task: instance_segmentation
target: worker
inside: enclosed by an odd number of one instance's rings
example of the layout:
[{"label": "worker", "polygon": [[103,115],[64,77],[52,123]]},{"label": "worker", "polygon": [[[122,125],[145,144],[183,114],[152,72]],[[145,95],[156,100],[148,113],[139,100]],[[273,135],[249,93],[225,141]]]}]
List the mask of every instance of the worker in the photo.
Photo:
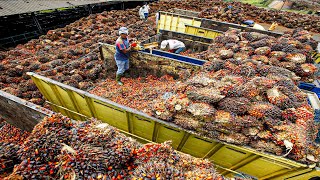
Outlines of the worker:
[{"label": "worker", "polygon": [[141,20],[144,20],[145,18],[143,11],[143,8],[145,7],[141,6],[139,10],[139,15]]},{"label": "worker", "polygon": [[232,8],[232,5],[228,5],[224,10],[224,12],[227,12],[228,10],[232,10],[233,6]]},{"label": "worker", "polygon": [[141,19],[147,20],[149,13],[150,8],[148,4],[144,4],[139,10],[139,14]]},{"label": "worker", "polygon": [[163,50],[167,50],[172,53],[179,54],[184,51],[186,50],[185,44],[183,42],[176,40],[170,39],[168,40],[163,40],[161,43],[160,48]]},{"label": "worker", "polygon": [[114,56],[117,67],[118,68],[116,74],[116,80],[119,85],[123,85],[123,83],[121,80],[121,76],[122,78],[124,74],[129,68],[129,59],[130,55],[131,47],[128,40],[128,35],[129,33],[127,28],[125,27],[121,27],[119,30],[119,37],[116,41],[116,52]]},{"label": "worker", "polygon": [[265,28],[259,24],[256,23],[252,20],[246,20],[242,22],[242,23],[248,27],[251,27],[255,29],[261,30],[265,30]]}]

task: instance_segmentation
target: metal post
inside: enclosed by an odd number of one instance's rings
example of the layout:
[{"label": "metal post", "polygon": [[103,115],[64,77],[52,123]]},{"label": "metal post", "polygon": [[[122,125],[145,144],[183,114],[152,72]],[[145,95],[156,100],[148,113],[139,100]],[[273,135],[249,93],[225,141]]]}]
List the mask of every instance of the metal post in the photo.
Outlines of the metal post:
[{"label": "metal post", "polygon": [[39,22],[36,17],[34,12],[31,13],[31,14],[34,21],[40,33],[44,33],[43,32],[42,28]]},{"label": "metal post", "polygon": [[90,4],[87,5],[87,6],[89,14],[92,14],[92,10]]}]

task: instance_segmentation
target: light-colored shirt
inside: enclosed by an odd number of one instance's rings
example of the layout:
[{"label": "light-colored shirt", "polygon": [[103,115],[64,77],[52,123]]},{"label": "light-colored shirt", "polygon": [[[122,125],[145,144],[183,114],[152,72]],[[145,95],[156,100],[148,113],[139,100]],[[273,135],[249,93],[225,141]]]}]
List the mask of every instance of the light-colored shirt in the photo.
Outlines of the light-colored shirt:
[{"label": "light-colored shirt", "polygon": [[265,30],[265,28],[259,24],[255,23],[253,27],[255,29],[261,30]]},{"label": "light-colored shirt", "polygon": [[142,7],[142,11],[141,9],[142,13],[149,13],[149,9],[150,9],[149,5],[143,5]]},{"label": "light-colored shirt", "polygon": [[168,39],[170,40],[167,40],[169,45],[169,49],[172,50],[173,49],[177,49],[183,47],[185,47],[185,44],[183,42],[176,40]]}]

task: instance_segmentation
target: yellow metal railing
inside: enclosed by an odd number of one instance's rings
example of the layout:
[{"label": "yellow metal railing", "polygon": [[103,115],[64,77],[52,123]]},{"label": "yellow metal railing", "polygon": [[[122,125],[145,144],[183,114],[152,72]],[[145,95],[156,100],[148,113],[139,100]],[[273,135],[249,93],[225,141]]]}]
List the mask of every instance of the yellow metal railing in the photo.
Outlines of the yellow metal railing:
[{"label": "yellow metal railing", "polygon": [[314,63],[319,64],[320,62],[320,53],[314,53],[312,57],[313,57],[314,61]]},{"label": "yellow metal railing", "polygon": [[202,37],[214,39],[215,38],[218,36],[223,34],[223,32],[218,31],[210,29],[199,27],[194,26],[190,25],[185,25],[186,29],[185,27],[185,33],[188,34],[197,36],[201,36]]}]

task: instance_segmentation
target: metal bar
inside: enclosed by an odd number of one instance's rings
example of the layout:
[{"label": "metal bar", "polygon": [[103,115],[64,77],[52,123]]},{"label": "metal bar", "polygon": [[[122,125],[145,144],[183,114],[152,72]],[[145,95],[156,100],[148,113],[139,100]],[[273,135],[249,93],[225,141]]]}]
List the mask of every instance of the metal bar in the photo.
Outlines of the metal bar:
[{"label": "metal bar", "polygon": [[[68,90],[64,90],[66,91],[68,95],[71,100],[72,103],[74,107],[77,111],[77,112],[83,114],[80,112],[80,108],[78,104],[78,103],[75,102],[75,97],[72,91]],[[82,116],[80,116],[81,118],[81,120],[86,120],[82,118]]]},{"label": "metal bar", "polygon": [[300,168],[295,168],[291,169],[283,169],[275,172],[271,174],[269,174],[265,176],[258,178],[262,180],[267,179],[272,179],[274,177],[283,175],[289,172],[298,170]]},{"label": "metal bar", "polygon": [[[260,158],[260,156],[253,154],[251,155],[250,156],[246,158],[242,161],[234,165],[229,168],[227,168],[235,171],[239,168],[244,166]],[[223,172],[220,174],[225,175],[229,174],[229,172]]]},{"label": "metal bar", "polygon": [[219,144],[214,145],[208,153],[201,158],[209,158],[216,152],[224,146],[225,145],[221,143],[217,143]]},{"label": "metal bar", "polygon": [[[62,106],[62,107],[66,107],[67,110],[67,107],[61,96],[61,95],[58,91],[55,85],[53,84],[48,84],[51,88],[57,97],[57,98],[59,102]],[[69,113],[70,110],[66,111],[67,116],[71,118],[74,118],[72,114]]]},{"label": "metal bar", "polygon": [[190,136],[190,134],[186,132],[184,132],[184,135],[180,143],[177,148],[178,151],[182,151],[181,150]]}]

